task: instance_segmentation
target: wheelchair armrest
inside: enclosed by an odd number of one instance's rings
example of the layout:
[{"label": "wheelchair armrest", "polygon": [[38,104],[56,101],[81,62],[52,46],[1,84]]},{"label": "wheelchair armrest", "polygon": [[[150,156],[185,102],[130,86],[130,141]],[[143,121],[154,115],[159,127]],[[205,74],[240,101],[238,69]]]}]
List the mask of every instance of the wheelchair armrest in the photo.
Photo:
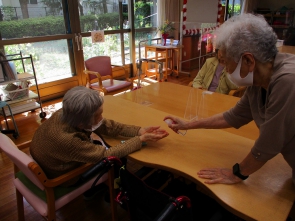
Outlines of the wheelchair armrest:
[{"label": "wheelchair armrest", "polygon": [[53,179],[49,179],[46,175],[42,169],[37,163],[31,162],[28,166],[31,171],[32,171],[42,184],[46,187],[55,187],[60,185],[80,175],[92,167],[92,165],[90,164],[85,164],[67,173]]},{"label": "wheelchair armrest", "polygon": [[[32,171],[43,185],[47,187],[55,187],[60,185],[80,175],[89,171],[93,171],[92,168],[94,168],[93,164],[88,163],[83,165],[79,167],[60,176],[53,179],[49,179],[41,168],[37,163],[31,162],[28,166],[31,171],[32,169]],[[112,157],[105,158],[98,163],[100,166],[102,168],[113,165],[115,163],[121,166],[121,162],[119,158],[114,157],[110,156]],[[101,168],[96,168],[97,169],[96,173]]]}]

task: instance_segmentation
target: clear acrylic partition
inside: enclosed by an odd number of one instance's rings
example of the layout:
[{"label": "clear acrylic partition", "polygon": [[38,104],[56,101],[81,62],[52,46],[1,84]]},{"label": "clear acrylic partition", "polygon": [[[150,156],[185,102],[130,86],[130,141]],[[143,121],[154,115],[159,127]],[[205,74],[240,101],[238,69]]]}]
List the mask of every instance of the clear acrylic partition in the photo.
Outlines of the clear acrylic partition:
[{"label": "clear acrylic partition", "polygon": [[209,96],[214,92],[206,91],[199,89],[191,88],[190,92],[189,92],[184,118],[185,119],[189,121],[191,121],[205,118],[209,116],[208,114],[207,101],[207,96]]},{"label": "clear acrylic partition", "polygon": [[[135,88],[133,92],[131,93],[135,93],[134,99],[134,103],[135,102],[144,106],[149,106],[153,104],[150,100],[149,97],[148,93],[145,93],[146,88],[144,86],[143,88],[141,84],[140,85],[140,86]],[[155,86],[155,90],[159,90],[159,85],[157,84],[153,85]]]}]

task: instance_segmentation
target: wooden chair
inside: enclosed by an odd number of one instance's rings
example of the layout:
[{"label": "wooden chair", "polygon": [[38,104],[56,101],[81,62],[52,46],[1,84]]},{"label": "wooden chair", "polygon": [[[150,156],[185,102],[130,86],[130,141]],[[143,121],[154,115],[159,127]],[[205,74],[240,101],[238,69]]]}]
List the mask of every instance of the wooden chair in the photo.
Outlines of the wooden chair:
[{"label": "wooden chair", "polygon": [[[10,159],[14,163],[15,177],[13,181],[16,189],[17,204],[18,210],[18,217],[20,221],[25,220],[24,213],[23,196],[29,204],[42,216],[47,218],[48,220],[52,221],[56,220],[56,216],[55,211],[59,209],[76,198],[90,188],[97,176],[76,187],[61,187],[60,185],[82,174],[94,166],[90,164],[86,164],[65,174],[53,179],[49,179],[38,164],[28,155],[17,148],[10,138],[5,135],[0,133],[0,148]],[[110,195],[111,205],[112,221],[117,220],[116,205],[114,202],[115,195],[113,186],[114,174],[113,176],[113,167],[100,178],[97,184],[108,181]],[[115,157],[109,157],[113,159]]]},{"label": "wooden chair", "polygon": [[[230,93],[229,91],[228,95],[238,97],[242,97],[246,89],[247,88],[243,86],[241,87],[237,88],[239,89],[230,90]],[[193,87],[193,81],[191,81],[188,85],[189,87]]]},{"label": "wooden chair", "polygon": [[234,96],[237,97],[242,97],[247,87],[243,86],[241,87],[237,88],[239,89],[231,90],[228,95]]},{"label": "wooden chair", "polygon": [[115,80],[112,74],[112,66],[116,66],[111,64],[111,60],[109,56],[97,56],[95,57],[89,58],[89,59],[85,61],[85,68],[84,73],[87,74],[87,84],[86,86],[97,91],[102,92],[107,95],[111,95],[125,91],[131,89],[129,90],[133,89],[133,80],[129,79],[128,74],[123,66],[117,66],[115,67],[120,67],[124,70],[126,78],[123,80]]}]

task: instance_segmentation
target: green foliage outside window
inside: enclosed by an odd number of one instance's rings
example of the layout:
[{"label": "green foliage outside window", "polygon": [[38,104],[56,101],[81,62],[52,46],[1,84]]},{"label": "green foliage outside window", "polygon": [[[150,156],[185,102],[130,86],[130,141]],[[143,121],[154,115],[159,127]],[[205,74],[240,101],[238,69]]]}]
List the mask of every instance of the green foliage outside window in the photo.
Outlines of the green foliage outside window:
[{"label": "green foliage outside window", "polygon": [[239,4],[235,4],[233,8],[233,5],[229,5],[228,9],[228,13],[230,16],[231,17],[235,15],[239,15],[241,12],[241,5]]},{"label": "green foliage outside window", "polygon": [[134,6],[135,8],[135,28],[141,28],[148,27],[152,27],[152,21],[154,17],[153,14],[155,13],[154,11],[153,2],[137,1]]},{"label": "green foliage outside window", "polygon": [[15,12],[13,7],[9,6],[1,6],[0,9],[0,21],[5,20],[15,20],[18,18],[16,17],[15,16]]},{"label": "green foliage outside window", "polygon": [[[46,16],[48,17],[35,18],[31,18],[22,20],[4,21],[0,21],[0,31],[3,39],[19,38],[37,36],[42,36],[60,34],[65,34],[64,18],[60,16]],[[98,25],[98,30],[118,29],[119,25],[119,13],[107,13],[109,14],[93,15],[89,15],[81,16],[81,28],[83,32],[93,31],[95,22],[96,20]]]},{"label": "green foliage outside window", "polygon": [[[67,40],[58,40],[54,41],[28,43],[4,46],[5,54],[15,54],[21,51],[25,57],[32,53],[38,80],[70,72],[67,68],[69,62],[68,51],[71,44],[67,44]],[[13,12],[11,8],[6,10],[5,16],[10,16],[10,19],[0,20],[0,33],[3,39],[9,39],[64,34],[66,33],[64,18],[63,16],[50,16],[34,18],[21,19],[13,18]],[[101,55],[106,54],[114,58],[115,62],[121,63],[121,44],[119,34],[105,35],[105,43],[101,44],[92,44],[90,37],[83,37],[82,41],[85,59],[99,54]],[[119,13],[107,13],[105,14],[94,14],[80,15],[81,32],[88,32],[94,30],[119,30]],[[135,4],[135,28],[142,28],[153,27],[156,20],[153,2],[137,1]],[[136,45],[139,40],[146,39],[148,34],[155,35],[156,31],[146,31],[136,32]],[[129,54],[129,33],[124,33],[124,38],[125,54]],[[22,65],[20,61],[16,61],[17,70],[22,72]],[[30,64],[25,64],[27,72],[32,72]],[[123,20],[128,20],[128,11],[123,14]],[[57,12],[60,8],[56,5]],[[128,60],[128,56],[124,59]]]}]

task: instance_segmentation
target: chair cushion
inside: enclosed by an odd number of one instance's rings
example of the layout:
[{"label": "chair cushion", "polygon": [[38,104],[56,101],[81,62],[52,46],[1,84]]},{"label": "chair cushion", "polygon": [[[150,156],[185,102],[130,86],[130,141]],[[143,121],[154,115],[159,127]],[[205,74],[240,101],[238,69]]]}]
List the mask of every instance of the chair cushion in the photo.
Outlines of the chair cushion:
[{"label": "chair cushion", "polygon": [[[127,87],[131,86],[132,82],[127,81],[123,81],[111,79],[107,79],[109,80],[104,80],[102,83],[104,88],[108,91],[106,92],[111,92],[120,90],[125,88],[129,88]],[[99,88],[98,85],[98,83],[95,83],[91,84],[91,87],[95,89],[95,88]]]},{"label": "chair cushion", "polygon": [[[15,174],[18,179],[30,190],[37,196],[44,201],[47,202],[46,197],[46,193],[40,189],[33,183],[21,172],[21,171]],[[59,186],[54,188],[54,195],[56,200],[65,195],[71,192],[81,186],[82,184],[81,185],[73,187],[63,187]]]}]

